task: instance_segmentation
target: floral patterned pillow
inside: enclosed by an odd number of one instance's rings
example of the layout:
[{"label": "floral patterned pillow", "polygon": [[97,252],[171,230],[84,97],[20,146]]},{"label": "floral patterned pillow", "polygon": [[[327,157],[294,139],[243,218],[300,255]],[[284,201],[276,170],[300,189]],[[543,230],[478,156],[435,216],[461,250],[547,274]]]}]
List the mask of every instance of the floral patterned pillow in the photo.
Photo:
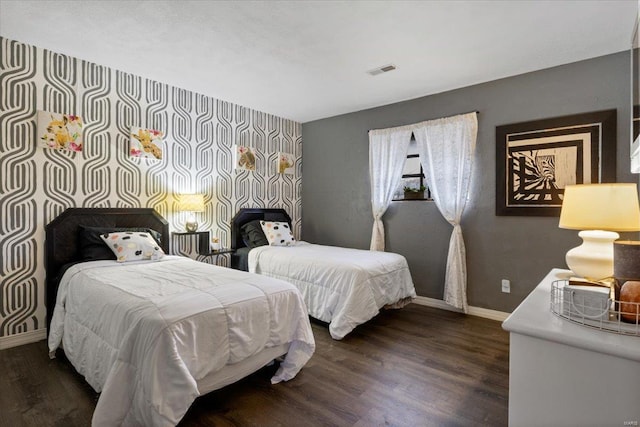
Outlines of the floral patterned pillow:
[{"label": "floral patterned pillow", "polygon": [[166,255],[162,249],[149,233],[143,232],[111,232],[113,233],[103,234],[100,236],[103,240],[116,256],[118,262],[136,261],[143,260],[157,260]]},{"label": "floral patterned pillow", "polygon": [[271,246],[288,246],[296,242],[292,234],[289,224],[285,222],[260,221],[261,226],[264,233]]}]

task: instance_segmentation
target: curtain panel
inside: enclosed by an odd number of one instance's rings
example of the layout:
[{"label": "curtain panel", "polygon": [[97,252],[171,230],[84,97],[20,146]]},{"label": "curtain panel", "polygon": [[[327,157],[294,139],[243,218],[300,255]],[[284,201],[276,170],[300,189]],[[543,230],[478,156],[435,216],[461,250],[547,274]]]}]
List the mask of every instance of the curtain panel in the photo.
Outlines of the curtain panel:
[{"label": "curtain panel", "polygon": [[477,136],[477,113],[472,113],[423,122],[415,125],[413,133],[417,142],[419,154],[432,197],[441,214],[453,227],[449,245],[445,277],[444,300],[448,304],[467,312],[468,308],[466,291],[467,281],[466,252],[460,222],[468,197]]},{"label": "curtain panel", "polygon": [[399,184],[408,151],[412,130],[407,127],[389,129],[373,130],[369,131],[369,159],[371,190],[371,202],[374,221],[370,249],[377,251],[384,251],[385,247],[384,227],[382,218],[388,207]]}]

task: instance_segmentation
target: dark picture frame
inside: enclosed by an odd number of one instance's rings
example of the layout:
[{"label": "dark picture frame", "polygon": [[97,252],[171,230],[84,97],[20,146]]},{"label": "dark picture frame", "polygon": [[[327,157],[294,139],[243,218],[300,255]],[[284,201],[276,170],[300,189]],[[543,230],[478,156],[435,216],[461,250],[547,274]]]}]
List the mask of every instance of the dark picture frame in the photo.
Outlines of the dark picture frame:
[{"label": "dark picture frame", "polygon": [[551,216],[559,216],[565,185],[616,182],[616,155],[617,109],[607,110],[505,125],[496,127],[496,215]]}]

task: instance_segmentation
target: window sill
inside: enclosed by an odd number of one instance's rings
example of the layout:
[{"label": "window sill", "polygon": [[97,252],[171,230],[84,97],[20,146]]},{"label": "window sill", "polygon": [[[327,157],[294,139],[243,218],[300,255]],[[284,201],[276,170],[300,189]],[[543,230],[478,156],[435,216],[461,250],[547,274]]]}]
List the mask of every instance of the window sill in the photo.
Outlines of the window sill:
[{"label": "window sill", "polygon": [[398,201],[433,201],[433,199],[429,198],[416,198],[406,199],[403,198],[399,199],[393,199],[391,200],[395,202]]}]

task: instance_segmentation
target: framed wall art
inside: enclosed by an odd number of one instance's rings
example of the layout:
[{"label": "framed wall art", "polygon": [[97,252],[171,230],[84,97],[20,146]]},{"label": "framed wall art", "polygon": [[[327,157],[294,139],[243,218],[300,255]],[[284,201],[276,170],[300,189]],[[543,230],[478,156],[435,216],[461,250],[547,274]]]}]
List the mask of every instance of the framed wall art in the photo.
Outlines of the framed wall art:
[{"label": "framed wall art", "polygon": [[288,174],[293,175],[295,172],[295,157],[292,153],[278,152],[277,172],[280,174]]},{"label": "framed wall art", "polygon": [[256,157],[254,149],[247,146],[235,145],[235,169],[240,170],[256,171]]},{"label": "framed wall art", "polygon": [[609,182],[616,182],[616,109],[608,110],[500,126],[496,126],[496,215],[559,216],[565,185]]},{"label": "framed wall art", "polygon": [[39,141],[39,145],[44,148],[59,150],[66,150],[76,152],[81,152],[83,145],[82,132],[83,124],[80,116],[65,114],[60,114],[43,111],[37,111],[37,130]]},{"label": "framed wall art", "polygon": [[162,160],[162,132],[157,130],[140,128],[141,127],[131,127],[130,142],[130,149],[129,153],[132,158],[143,158],[155,160]]}]

